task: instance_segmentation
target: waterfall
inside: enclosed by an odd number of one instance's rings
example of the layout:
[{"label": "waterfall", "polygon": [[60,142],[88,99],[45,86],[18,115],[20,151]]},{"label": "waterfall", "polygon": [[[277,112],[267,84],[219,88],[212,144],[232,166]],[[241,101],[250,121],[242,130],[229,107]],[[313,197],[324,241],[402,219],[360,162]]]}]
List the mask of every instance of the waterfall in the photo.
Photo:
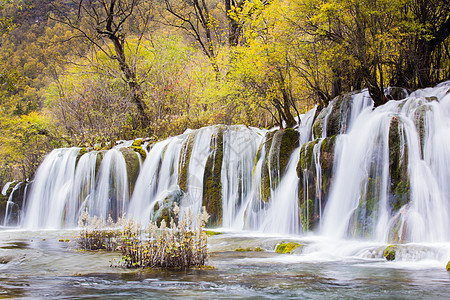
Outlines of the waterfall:
[{"label": "waterfall", "polygon": [[[124,141],[110,150],[84,152],[77,148],[56,149],[47,156],[37,171],[26,201],[21,225],[26,228],[74,228],[81,212],[85,210],[99,217],[116,219],[125,214],[141,223],[166,221],[178,217],[172,212],[175,205],[180,206],[180,216],[191,210],[195,215],[204,205],[210,215],[209,226],[225,228],[300,235],[309,232],[335,238],[353,238],[375,240],[381,242],[433,242],[450,241],[450,185],[450,81],[435,87],[416,91],[409,95],[405,90],[387,88],[385,92],[390,99],[397,99],[375,108],[367,90],[339,96],[320,112],[313,109],[299,117],[299,126],[293,129],[260,129],[239,125],[216,125],[193,130],[155,143]],[[13,205],[8,201],[6,210],[8,215]],[[2,193],[6,194],[9,187],[4,186]]]}]

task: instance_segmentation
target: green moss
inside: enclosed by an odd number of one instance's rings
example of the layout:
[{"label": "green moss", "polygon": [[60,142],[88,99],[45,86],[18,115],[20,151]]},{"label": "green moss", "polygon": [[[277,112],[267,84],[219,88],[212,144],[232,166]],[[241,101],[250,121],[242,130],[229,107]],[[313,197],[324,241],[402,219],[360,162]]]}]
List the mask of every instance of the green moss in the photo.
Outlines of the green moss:
[{"label": "green moss", "polygon": [[206,208],[206,210],[210,216],[208,223],[209,226],[215,226],[221,224],[222,220],[222,196],[221,175],[223,155],[223,128],[219,128],[212,138],[210,146],[210,155],[208,156],[205,168],[203,180],[203,204]]},{"label": "green moss", "polygon": [[220,235],[224,233],[216,231],[204,230],[205,234],[207,234],[207,236],[211,236]]},{"label": "green moss", "polygon": [[250,252],[254,251],[255,252],[263,252],[264,250],[262,248],[258,247],[254,248],[249,247],[245,248],[238,248],[233,251],[238,252]]},{"label": "green moss", "polygon": [[449,271],[450,271],[450,261],[449,261],[446,266],[446,270]]},{"label": "green moss", "polygon": [[242,248],[238,248],[233,251],[238,252],[249,252],[253,250],[250,248],[244,248],[246,249]]},{"label": "green moss", "polygon": [[147,154],[145,150],[140,146],[130,146],[129,148],[136,152],[140,154],[142,159],[145,160],[147,156]]},{"label": "green moss", "polygon": [[386,260],[391,261],[395,260],[397,248],[397,245],[388,245],[390,246],[386,247],[383,253],[383,257],[384,256]]},{"label": "green moss", "polygon": [[284,243],[284,242],[277,245],[275,251],[276,253],[285,254],[291,254],[293,251],[295,249],[301,246],[303,246],[299,244],[294,242],[290,242]]},{"label": "green moss", "polygon": [[142,146],[143,142],[143,140],[141,139],[137,139],[135,140],[134,140],[131,146],[134,147],[138,147]]}]

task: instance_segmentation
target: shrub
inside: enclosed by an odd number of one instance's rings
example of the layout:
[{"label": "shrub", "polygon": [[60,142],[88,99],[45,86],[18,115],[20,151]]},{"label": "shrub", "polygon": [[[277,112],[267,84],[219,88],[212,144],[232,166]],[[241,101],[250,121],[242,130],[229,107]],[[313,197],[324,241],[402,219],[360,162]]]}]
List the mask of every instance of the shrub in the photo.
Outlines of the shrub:
[{"label": "shrub", "polygon": [[[106,223],[95,217],[91,218],[86,212],[81,215],[79,224],[81,229],[79,244],[82,249],[89,250],[104,249],[108,251],[120,250],[122,254],[120,265],[127,268],[144,267],[171,269],[186,269],[194,266],[199,267],[204,266],[207,259],[207,236],[203,229],[209,217],[204,208],[194,220],[191,210],[176,224],[172,218],[169,227],[163,219],[159,227],[153,223],[149,223],[147,227],[143,227],[131,219],[122,218],[116,223],[110,221]],[[173,212],[178,215],[179,209],[176,205]],[[108,228],[104,229],[106,224]]]}]

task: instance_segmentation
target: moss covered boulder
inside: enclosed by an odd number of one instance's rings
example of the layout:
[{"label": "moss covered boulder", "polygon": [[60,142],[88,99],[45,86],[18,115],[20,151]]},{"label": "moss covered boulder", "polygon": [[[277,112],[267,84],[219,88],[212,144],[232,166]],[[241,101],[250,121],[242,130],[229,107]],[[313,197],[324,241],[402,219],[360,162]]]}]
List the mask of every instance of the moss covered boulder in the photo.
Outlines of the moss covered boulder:
[{"label": "moss covered boulder", "polygon": [[301,244],[293,242],[281,242],[283,243],[279,243],[276,247],[275,252],[281,254],[292,254],[295,249],[302,246]]},{"label": "moss covered boulder", "polygon": [[152,222],[155,222],[159,227],[162,220],[166,220],[165,221],[168,227],[172,218],[176,223],[178,220],[178,216],[174,214],[175,203],[178,207],[184,194],[181,190],[174,190],[167,194],[167,196],[162,200],[156,202],[153,208]]},{"label": "moss covered boulder", "polygon": [[383,256],[386,260],[391,261],[395,260],[396,257],[397,245],[389,245],[388,248],[387,246],[383,252]]},{"label": "moss covered boulder", "polygon": [[207,212],[210,216],[208,222],[208,226],[217,226],[222,224],[222,192],[221,177],[223,154],[223,138],[224,128],[219,127],[217,131],[212,136],[210,146],[210,153],[206,162],[203,180],[203,206],[205,206]]},{"label": "moss covered boulder", "polygon": [[138,157],[139,153],[135,152],[133,149],[127,148],[126,149],[125,147],[120,149],[120,151],[124,157],[126,163],[129,188],[130,194],[132,194],[134,189],[134,186],[140,171],[140,162]]},{"label": "moss covered boulder", "polygon": [[410,185],[408,173],[408,146],[406,143],[406,137],[403,136],[402,124],[398,116],[395,116],[391,119],[389,131],[389,161],[390,183],[390,189],[389,204],[392,211],[396,212],[406,204],[410,202]]},{"label": "moss covered boulder", "polygon": [[326,108],[322,109],[316,118],[313,124],[313,139],[324,137],[330,137],[334,135],[345,133],[347,132],[347,128],[350,120],[351,115],[352,97],[353,93],[338,96],[332,100]]},{"label": "moss covered boulder", "polygon": [[135,139],[132,144],[129,148],[137,153],[141,156],[142,160],[145,160],[147,156],[147,153],[142,146],[143,144],[143,140],[141,139]]},{"label": "moss covered boulder", "polygon": [[[331,185],[334,180],[333,165],[334,167],[334,154],[336,135],[328,138],[318,139],[305,143],[301,148],[299,161],[297,165],[297,174],[299,178],[299,183],[298,192],[301,222],[303,231],[315,230],[320,222],[320,212],[324,210],[329,194]],[[321,172],[318,175],[318,166]]]},{"label": "moss covered boulder", "polygon": [[186,192],[187,188],[187,184],[189,165],[190,160],[194,141],[195,137],[198,132],[199,131],[192,131],[188,136],[184,142],[182,146],[182,148],[180,152],[179,165],[179,171],[178,184],[182,191]]},{"label": "moss covered boulder", "polygon": [[261,198],[264,202],[268,202],[270,197],[271,181],[269,170],[268,160],[273,138],[275,131],[271,131],[266,133],[263,143],[261,144],[256,156],[255,166],[259,159],[262,159],[261,174],[261,190],[260,192]]},{"label": "moss covered boulder", "polygon": [[299,134],[297,130],[290,128],[280,130],[267,132],[263,142],[257,153],[255,165],[259,159],[262,159],[261,176],[261,198],[264,202],[268,202],[270,198],[270,191],[278,186],[278,184],[286,170],[292,152],[299,146]]}]

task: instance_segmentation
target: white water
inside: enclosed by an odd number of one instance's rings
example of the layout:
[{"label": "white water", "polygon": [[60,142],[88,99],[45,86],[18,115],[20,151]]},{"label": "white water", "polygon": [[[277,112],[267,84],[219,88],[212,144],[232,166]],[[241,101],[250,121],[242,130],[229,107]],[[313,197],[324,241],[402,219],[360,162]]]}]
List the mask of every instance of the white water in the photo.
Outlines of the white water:
[{"label": "white water", "polygon": [[[394,227],[399,226],[398,233],[402,242],[450,242],[450,210],[450,96],[445,94],[450,87],[450,82],[434,88],[415,92],[403,101],[392,101],[374,110],[367,91],[353,94],[347,104],[338,108],[333,101],[324,112],[322,136],[314,149],[315,200],[319,205],[319,234],[335,239],[352,238],[363,238],[380,243],[387,243]],[[279,180],[278,184],[271,181],[270,202],[261,201],[261,178],[262,158],[267,155],[261,151],[258,161],[255,154],[265,141],[266,131],[242,126],[214,126],[192,131],[156,143],[151,148],[134,185],[133,195],[129,195],[125,160],[117,147],[104,153],[98,170],[98,152],[91,152],[83,155],[76,164],[79,148],[57,149],[49,154],[38,170],[29,197],[22,226],[28,228],[49,228],[74,227],[81,211],[87,208],[90,213],[105,218],[112,214],[115,219],[124,213],[143,223],[153,220],[155,203],[160,205],[175,197],[182,211],[198,212],[202,205],[205,167],[208,157],[215,154],[211,142],[223,131],[223,156],[221,173],[222,227],[235,230],[256,230],[264,232],[301,235],[303,231],[299,208],[297,167],[301,145],[311,140],[314,109],[301,117],[299,147],[293,151],[285,172],[270,180]],[[408,157],[407,164],[410,187],[409,196],[410,202],[397,211],[393,211],[389,202],[393,193],[390,189],[389,150],[389,133],[392,117],[399,120],[400,152]],[[328,199],[322,194],[322,171],[320,145],[327,132],[327,123],[333,109],[339,109],[341,117],[334,155],[334,178]],[[180,189],[180,165],[189,159],[184,190]],[[418,131],[418,112],[425,109],[422,139]],[[440,100],[430,102],[422,97],[435,95]],[[131,142],[125,142],[120,147],[130,146]],[[322,202],[326,206],[322,212]]]}]

